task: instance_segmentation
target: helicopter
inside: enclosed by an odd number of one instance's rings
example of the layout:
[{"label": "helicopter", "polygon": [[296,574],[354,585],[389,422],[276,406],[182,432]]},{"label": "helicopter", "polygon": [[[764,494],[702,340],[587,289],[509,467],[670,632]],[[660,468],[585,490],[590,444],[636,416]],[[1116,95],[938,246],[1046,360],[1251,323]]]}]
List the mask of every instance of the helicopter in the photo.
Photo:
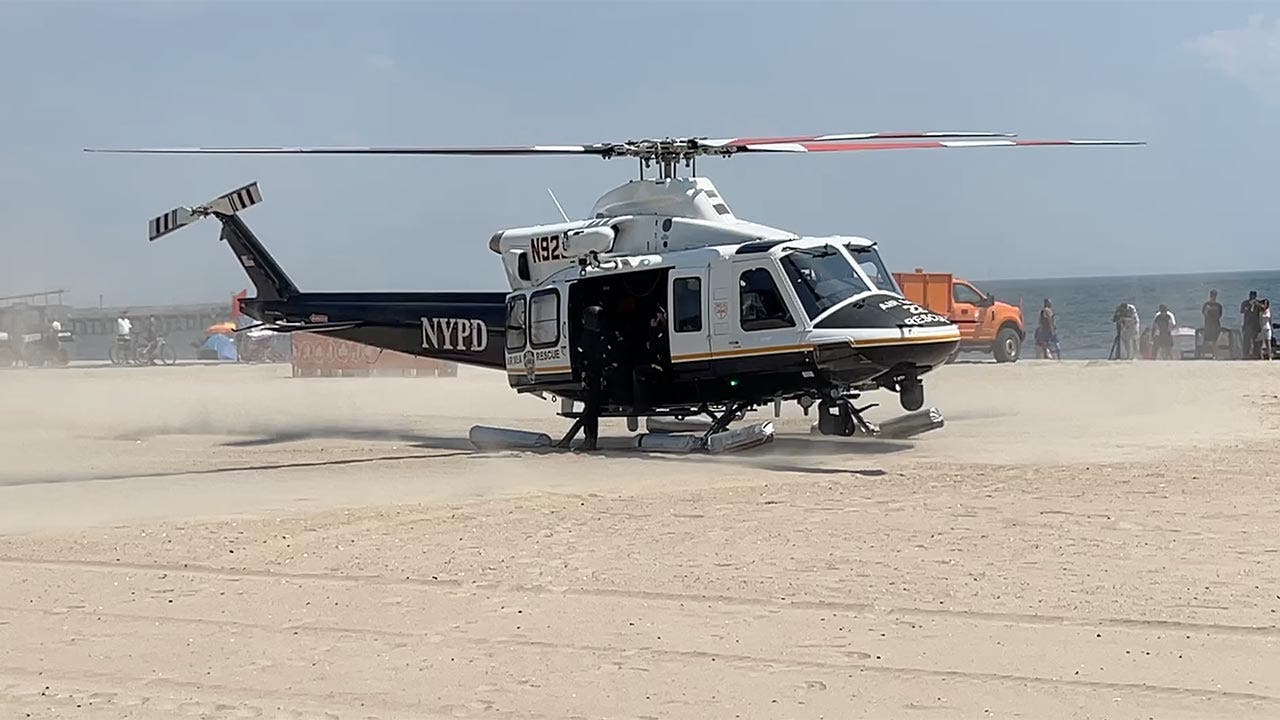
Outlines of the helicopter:
[{"label": "helicopter", "polygon": [[[539,156],[554,155],[637,159],[640,176],[600,195],[587,218],[571,220],[552,194],[563,221],[498,230],[487,245],[500,259],[510,288],[499,292],[304,292],[298,288],[239,216],[262,200],[257,181],[197,206],[176,208],[149,221],[150,241],[211,216],[254,286],[256,295],[240,302],[244,313],[277,332],[314,332],[385,349],[504,371],[512,390],[560,401],[559,415],[575,422],[555,447],[568,448],[586,420],[581,321],[587,308],[603,311],[607,326],[624,348],[597,417],[624,417],[634,433],[642,416],[652,428],[664,420],[709,419],[690,447],[702,449],[769,441],[772,424],[758,424],[734,440],[728,427],[760,407],[796,401],[806,414],[817,405],[816,433],[846,437],[881,433],[856,403],[865,392],[881,389],[896,393],[903,409],[913,413],[924,408],[924,376],[946,362],[958,346],[961,331],[947,318],[907,300],[884,264],[874,240],[854,234],[812,237],[738,218],[709,178],[696,175],[699,157],[887,150],[1057,146],[1144,145],[1132,140],[1023,140],[1008,132],[864,132],[803,136],[726,138],[684,137],[587,144],[460,147],[222,147],[89,149],[85,152],[180,154],[242,154]],[[940,414],[932,408],[927,428],[939,426]]]}]

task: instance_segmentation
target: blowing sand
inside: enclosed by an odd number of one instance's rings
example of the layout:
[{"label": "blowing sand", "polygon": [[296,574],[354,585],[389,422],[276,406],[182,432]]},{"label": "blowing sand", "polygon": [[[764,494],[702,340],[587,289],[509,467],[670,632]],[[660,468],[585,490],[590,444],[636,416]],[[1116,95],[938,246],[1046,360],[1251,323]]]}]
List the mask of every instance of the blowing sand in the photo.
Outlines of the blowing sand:
[{"label": "blowing sand", "polygon": [[[65,369],[0,372],[0,717],[197,717],[1093,718],[1280,718],[1280,452],[1274,445],[1280,412],[1273,365],[1266,363],[1021,363],[1010,366],[954,364],[929,377],[927,399],[948,417],[945,429],[905,442],[812,438],[797,408],[787,408],[772,446],[735,457],[475,453],[464,438],[477,421],[561,432],[552,404],[509,392],[501,375],[466,369],[454,379],[292,379],[282,366]],[[887,395],[872,417],[884,419],[900,412]]]}]

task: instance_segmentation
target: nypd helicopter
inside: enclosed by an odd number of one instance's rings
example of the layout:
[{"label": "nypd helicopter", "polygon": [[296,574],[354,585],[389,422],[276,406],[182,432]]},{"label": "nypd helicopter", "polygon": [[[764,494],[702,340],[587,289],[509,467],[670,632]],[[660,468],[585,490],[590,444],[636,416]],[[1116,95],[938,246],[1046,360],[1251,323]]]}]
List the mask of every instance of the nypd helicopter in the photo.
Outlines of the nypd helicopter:
[{"label": "nypd helicopter", "polygon": [[[649,432],[636,436],[634,447],[721,451],[767,442],[773,435],[772,422],[729,430],[753,410],[773,404],[775,418],[783,402],[796,401],[807,415],[817,405],[816,433],[839,436],[878,435],[887,429],[867,421],[856,401],[866,392],[879,389],[897,393],[902,409],[919,416],[925,401],[923,379],[957,349],[961,332],[949,319],[905,299],[871,239],[850,235],[812,237],[738,218],[710,179],[696,175],[697,160],[759,154],[1052,146],[1143,145],[1139,140],[1024,140],[1006,132],[872,132],[782,137],[648,139],[589,144],[474,147],[260,147],[91,149],[87,152],[243,154],[540,156],[565,155],[638,160],[639,176],[601,195],[587,218],[571,220],[558,205],[563,222],[500,230],[489,237],[488,248],[501,260],[510,288],[504,292],[305,292],[299,289],[240,217],[263,198],[255,182],[195,207],[180,207],[151,220],[148,239],[155,240],[208,216],[218,220],[225,240],[255,286],[256,295],[241,302],[244,313],[277,332],[315,332],[394,351],[505,371],[511,388],[560,401],[559,415],[576,422],[555,446],[568,448],[583,426],[599,417],[625,417],[632,433],[644,417]],[[605,389],[588,404],[584,349],[587,316],[602,318],[615,349]],[[473,428],[472,441],[549,446],[551,439],[540,433]],[[920,421],[901,424],[901,435],[941,426],[941,414],[931,407]],[[691,436],[677,432],[694,419],[706,419]]]}]

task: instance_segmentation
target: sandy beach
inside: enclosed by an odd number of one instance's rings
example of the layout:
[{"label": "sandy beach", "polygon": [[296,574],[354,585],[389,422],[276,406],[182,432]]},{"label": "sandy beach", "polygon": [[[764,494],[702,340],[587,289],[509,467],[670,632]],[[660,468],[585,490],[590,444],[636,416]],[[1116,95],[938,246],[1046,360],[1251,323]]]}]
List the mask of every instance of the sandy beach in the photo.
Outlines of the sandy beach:
[{"label": "sandy beach", "polygon": [[[1276,492],[1280,395],[1269,362],[1021,362],[1011,365],[955,363],[928,377],[926,401],[944,411],[946,428],[906,442],[812,437],[798,407],[786,407],[773,445],[736,456],[478,453],[465,440],[475,422],[562,432],[552,403],[511,393],[500,374],[463,368],[457,378],[290,378],[288,366],[185,366],[0,372],[4,411],[0,421],[0,717],[657,718],[1272,718],[1280,716],[1280,493]],[[898,415],[895,397],[884,395],[872,419]]]}]

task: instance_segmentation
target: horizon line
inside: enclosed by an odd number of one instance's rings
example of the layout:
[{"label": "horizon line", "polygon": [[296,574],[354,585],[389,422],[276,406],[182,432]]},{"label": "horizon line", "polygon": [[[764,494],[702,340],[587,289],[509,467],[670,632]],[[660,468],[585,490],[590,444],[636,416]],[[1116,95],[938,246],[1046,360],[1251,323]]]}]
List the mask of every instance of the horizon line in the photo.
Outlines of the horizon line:
[{"label": "horizon line", "polygon": [[1198,271],[1133,274],[1076,275],[1060,276],[1018,277],[991,277],[974,280],[974,282],[1023,282],[1046,281],[1110,279],[1133,278],[1158,278],[1173,277],[1239,275],[1256,273],[1261,274],[1280,274],[1280,269],[1273,269],[1259,270],[1247,269],[1245,270],[1218,270],[1207,272],[1196,272]]}]

